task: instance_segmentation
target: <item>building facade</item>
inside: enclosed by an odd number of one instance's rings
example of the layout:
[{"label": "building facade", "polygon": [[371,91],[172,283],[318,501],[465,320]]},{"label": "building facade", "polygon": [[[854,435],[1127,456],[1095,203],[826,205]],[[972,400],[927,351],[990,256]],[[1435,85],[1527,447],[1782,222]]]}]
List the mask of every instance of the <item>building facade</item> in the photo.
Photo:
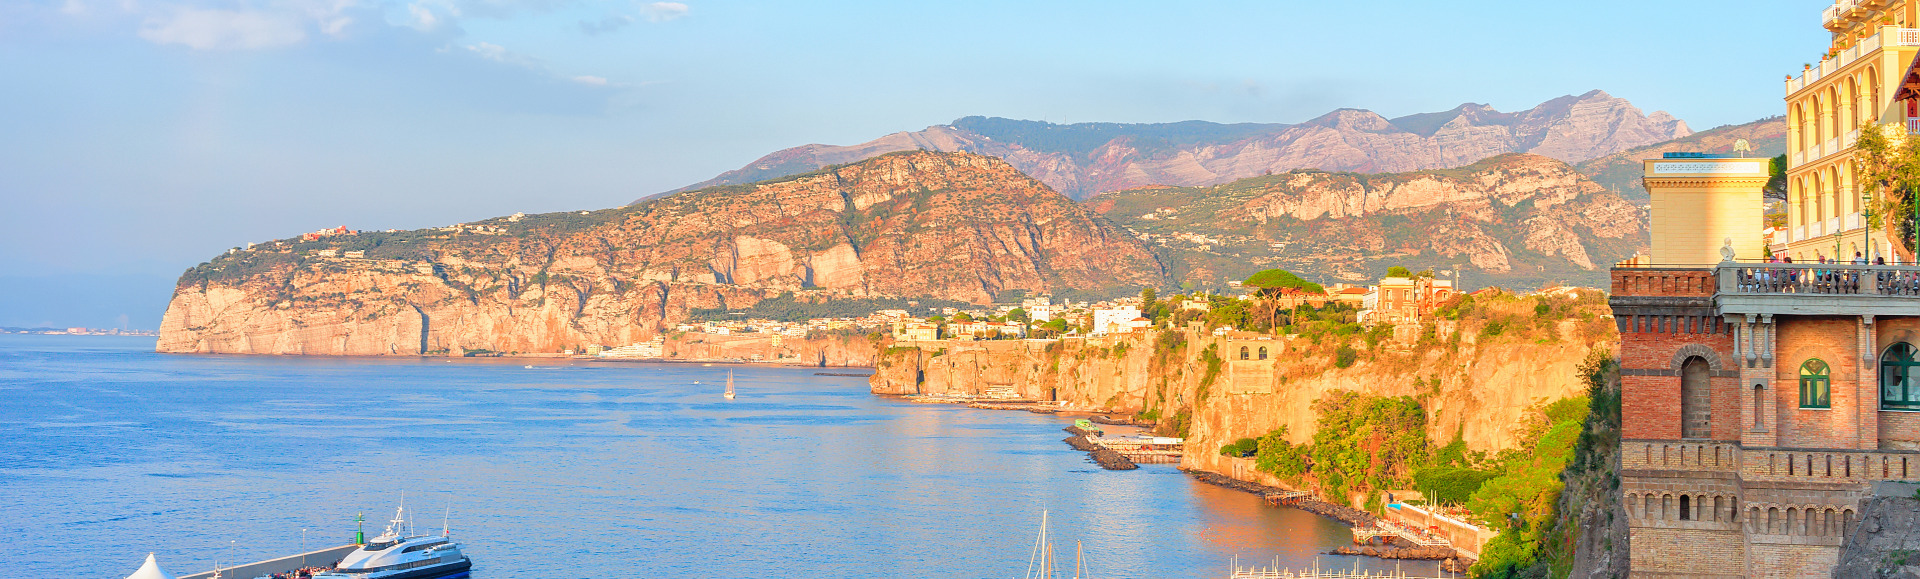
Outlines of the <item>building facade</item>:
[{"label": "building facade", "polygon": [[1871,231],[1863,215],[1867,190],[1855,182],[1853,145],[1864,125],[1883,124],[1920,132],[1920,106],[1897,99],[1916,53],[1920,51],[1920,24],[1916,24],[1920,0],[1840,0],[1822,12],[1823,26],[1832,33],[1830,46],[1818,64],[1805,67],[1799,76],[1788,75],[1785,88],[1787,132],[1787,223],[1782,239],[1776,239],[1776,247],[1797,262],[1815,261],[1820,257],[1850,260],[1855,252],[1880,257],[1888,250],[1885,232]]},{"label": "building facade", "polygon": [[1704,206],[1755,216],[1763,183],[1744,162],[1695,156],[1647,161],[1645,177],[1653,201],[1653,245],[1663,259],[1636,258],[1612,269],[1612,306],[1621,336],[1622,449],[1620,494],[1629,516],[1630,566],[1635,577],[1829,577],[1874,480],[1920,480],[1920,308],[1920,267],[1765,262],[1743,252],[1759,247],[1760,223],[1745,227],[1699,216]]}]

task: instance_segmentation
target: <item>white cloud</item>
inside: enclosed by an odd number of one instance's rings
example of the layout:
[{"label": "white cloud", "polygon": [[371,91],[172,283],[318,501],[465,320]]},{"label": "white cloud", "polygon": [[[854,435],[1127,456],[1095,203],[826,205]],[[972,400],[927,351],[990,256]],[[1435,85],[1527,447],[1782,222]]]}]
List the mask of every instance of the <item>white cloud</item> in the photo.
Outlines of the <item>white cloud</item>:
[{"label": "white cloud", "polygon": [[423,30],[430,30],[434,28],[438,20],[431,10],[416,2],[415,4],[409,5],[408,9],[414,20],[413,25],[416,29]]},{"label": "white cloud", "polygon": [[498,62],[509,63],[513,55],[508,51],[504,47],[485,42],[481,42],[477,44],[465,46],[467,49],[484,58]]},{"label": "white cloud", "polygon": [[689,11],[688,5],[678,2],[654,2],[644,6],[641,10],[646,19],[651,22],[662,22],[677,19],[686,15]]},{"label": "white cloud", "polygon": [[607,86],[608,80],[603,77],[587,75],[573,77],[573,81],[588,85],[599,86]]},{"label": "white cloud", "polygon": [[180,7],[160,16],[149,18],[137,34],[142,38],[158,44],[178,44],[200,50],[233,49],[259,49],[286,46],[302,42],[307,37],[304,27],[298,19],[284,13],[190,8]]}]

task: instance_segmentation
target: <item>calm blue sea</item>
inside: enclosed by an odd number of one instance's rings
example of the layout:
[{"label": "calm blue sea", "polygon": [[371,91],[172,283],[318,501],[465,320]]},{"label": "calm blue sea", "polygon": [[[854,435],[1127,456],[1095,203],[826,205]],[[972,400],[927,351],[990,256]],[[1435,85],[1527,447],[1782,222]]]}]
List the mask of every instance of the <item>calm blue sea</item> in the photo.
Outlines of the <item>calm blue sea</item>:
[{"label": "calm blue sea", "polygon": [[[1096,577],[1224,577],[1230,557],[1302,565],[1348,538],[1344,527],[1298,511],[1265,507],[1256,497],[1194,482],[1168,465],[1106,472],[1060,442],[1063,417],[909,403],[870,395],[863,378],[817,376],[809,369],[734,367],[740,398],[728,402],[719,395],[728,367],[551,361],[372,359],[159,355],[148,338],[0,335],[0,537],[0,577],[124,577],[151,551],[175,575],[292,553],[308,547],[345,544],[363,512],[372,536],[404,498],[419,528],[439,530],[444,516],[475,562],[474,577],[542,579],[637,577],[1021,577],[1046,509],[1059,556],[1069,566],[1078,540]],[[1353,558],[1321,557],[1325,565],[1354,565]]]}]

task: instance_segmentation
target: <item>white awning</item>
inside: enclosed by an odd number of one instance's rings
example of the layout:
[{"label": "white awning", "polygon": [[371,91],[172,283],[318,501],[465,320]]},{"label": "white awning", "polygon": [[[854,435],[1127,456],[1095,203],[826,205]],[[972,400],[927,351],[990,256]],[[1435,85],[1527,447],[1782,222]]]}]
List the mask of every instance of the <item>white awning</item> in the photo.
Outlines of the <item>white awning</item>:
[{"label": "white awning", "polygon": [[153,554],[150,553],[141,567],[132,574],[127,577],[127,579],[176,579],[174,576],[160,568]]}]

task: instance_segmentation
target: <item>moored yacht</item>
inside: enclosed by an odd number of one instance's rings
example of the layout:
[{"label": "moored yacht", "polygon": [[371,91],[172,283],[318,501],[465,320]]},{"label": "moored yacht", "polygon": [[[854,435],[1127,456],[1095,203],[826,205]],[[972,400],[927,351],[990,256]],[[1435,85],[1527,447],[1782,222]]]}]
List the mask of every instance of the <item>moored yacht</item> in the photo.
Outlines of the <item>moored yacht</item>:
[{"label": "moored yacht", "polygon": [[404,507],[400,507],[383,534],[368,540],[365,544],[345,556],[333,570],[313,575],[313,579],[455,579],[467,577],[471,564],[445,527],[440,536],[411,534],[404,516]]}]

